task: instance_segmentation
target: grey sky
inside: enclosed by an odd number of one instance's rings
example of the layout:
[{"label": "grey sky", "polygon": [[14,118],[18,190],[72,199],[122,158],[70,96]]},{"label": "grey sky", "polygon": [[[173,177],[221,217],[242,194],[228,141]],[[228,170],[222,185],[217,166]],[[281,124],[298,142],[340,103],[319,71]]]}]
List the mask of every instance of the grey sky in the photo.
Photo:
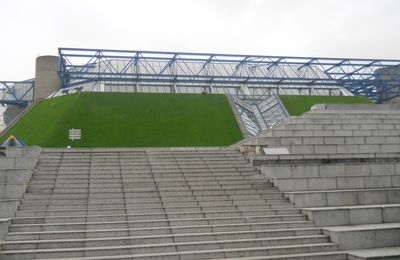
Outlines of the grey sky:
[{"label": "grey sky", "polygon": [[400,43],[400,0],[141,0],[9,0],[0,0],[0,31],[2,36],[0,52],[0,80],[23,80],[34,76],[34,64],[36,56],[56,53],[58,47],[106,48],[115,49],[152,50],[229,53],[277,55],[382,58],[400,59],[399,47]]}]

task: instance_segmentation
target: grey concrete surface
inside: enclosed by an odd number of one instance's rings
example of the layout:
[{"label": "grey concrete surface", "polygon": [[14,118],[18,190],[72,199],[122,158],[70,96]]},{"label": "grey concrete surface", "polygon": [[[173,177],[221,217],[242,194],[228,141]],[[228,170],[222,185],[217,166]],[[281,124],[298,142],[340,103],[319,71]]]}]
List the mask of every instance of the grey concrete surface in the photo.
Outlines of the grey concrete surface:
[{"label": "grey concrete surface", "polygon": [[51,94],[61,88],[61,82],[60,78],[58,74],[60,58],[57,56],[39,56],[36,60],[35,84],[34,93],[34,100],[37,100],[48,97]]},{"label": "grey concrete surface", "polygon": [[[285,196],[299,208],[317,225],[325,228],[333,241],[338,244],[340,250],[374,248],[374,256],[363,258],[349,255],[349,259],[377,259],[385,255],[380,248],[400,246],[399,232],[397,226],[400,222],[399,214],[400,192],[400,140],[399,136],[400,122],[400,107],[393,105],[350,106],[344,105],[322,105],[319,110],[314,110],[278,126],[258,136],[241,142],[243,146],[241,149],[253,165],[258,167],[266,178],[270,179],[279,190],[285,192]],[[288,148],[290,155],[267,155],[262,153],[265,148],[274,149]],[[389,259],[397,259],[397,252]]]},{"label": "grey concrete surface", "polygon": [[340,249],[343,250],[362,249],[399,246],[400,240],[400,223],[392,223],[390,224],[384,224],[376,225],[372,224],[366,225],[342,226],[332,227],[328,227],[324,228],[324,233],[329,234],[331,239],[338,244]]},{"label": "grey concrete surface", "polygon": [[133,256],[141,260],[145,255],[150,259],[165,258],[180,259],[201,258],[232,258],[246,255],[251,256],[282,257],[287,254],[298,254],[297,258],[308,256],[328,256],[332,259],[344,259],[344,253],[336,253],[337,246],[308,220],[307,216],[294,207],[272,184],[235,149],[214,148],[180,149],[45,149],[41,155],[23,198],[9,228],[9,232],[1,246],[0,259],[20,259],[64,257],[101,257],[105,258]]}]

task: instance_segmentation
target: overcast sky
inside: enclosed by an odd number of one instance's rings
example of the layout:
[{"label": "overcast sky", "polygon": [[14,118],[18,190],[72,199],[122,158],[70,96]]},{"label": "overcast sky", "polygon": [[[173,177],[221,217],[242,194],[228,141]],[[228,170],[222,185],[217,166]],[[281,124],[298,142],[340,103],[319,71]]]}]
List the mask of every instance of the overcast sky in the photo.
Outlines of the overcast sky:
[{"label": "overcast sky", "polygon": [[34,76],[35,58],[40,55],[56,55],[58,47],[104,48],[118,49],[178,51],[274,55],[342,57],[383,58],[400,59],[400,0],[139,0],[0,0],[0,30],[1,34],[0,63],[0,80],[23,80]]}]

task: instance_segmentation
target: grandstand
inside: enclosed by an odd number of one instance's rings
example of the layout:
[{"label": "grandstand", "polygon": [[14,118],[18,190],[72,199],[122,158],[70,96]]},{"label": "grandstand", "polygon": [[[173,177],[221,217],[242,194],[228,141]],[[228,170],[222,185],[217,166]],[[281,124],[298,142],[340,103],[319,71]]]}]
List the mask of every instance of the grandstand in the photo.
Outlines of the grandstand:
[{"label": "grandstand", "polygon": [[[140,259],[341,259],[400,259],[400,107],[397,103],[400,86],[399,60],[267,56],[60,48],[58,56],[38,57],[35,80],[3,83],[3,105],[27,108],[17,121],[5,130],[2,139],[13,133],[29,137],[26,143],[42,145],[21,148],[7,147],[0,154],[0,259],[67,259],[71,260]],[[80,126],[91,131],[83,131],[83,139],[67,149],[67,129]],[[106,135],[119,131],[120,138]],[[135,135],[138,128],[143,135]]]}]

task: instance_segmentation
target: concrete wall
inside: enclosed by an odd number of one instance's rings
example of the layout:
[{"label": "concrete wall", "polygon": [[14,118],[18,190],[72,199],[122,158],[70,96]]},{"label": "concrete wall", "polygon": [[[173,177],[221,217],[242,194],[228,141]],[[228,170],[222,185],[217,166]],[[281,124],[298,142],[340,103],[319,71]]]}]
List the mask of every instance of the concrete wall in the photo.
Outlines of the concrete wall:
[{"label": "concrete wall", "polygon": [[42,151],[42,147],[26,147],[22,148],[12,147],[7,147],[4,153],[0,153],[0,241],[4,239],[9,229],[9,225],[11,224],[11,218],[14,217],[20,203],[20,201],[23,197],[39,157]]},{"label": "concrete wall", "polygon": [[24,148],[8,147],[5,152],[5,156],[0,156],[0,218],[9,217],[13,216],[18,205],[20,199],[22,199],[27,186],[42,150],[40,147],[26,147]]},{"label": "concrete wall", "polygon": [[3,119],[5,125],[8,126],[23,112],[25,108],[23,107],[12,105],[7,105],[7,107],[3,115],[4,118]]},{"label": "concrete wall", "polygon": [[36,59],[36,68],[35,83],[34,100],[39,100],[37,99],[45,98],[55,91],[59,90],[61,87],[61,81],[57,72],[59,68],[59,63],[60,59],[56,56],[41,56]]}]

